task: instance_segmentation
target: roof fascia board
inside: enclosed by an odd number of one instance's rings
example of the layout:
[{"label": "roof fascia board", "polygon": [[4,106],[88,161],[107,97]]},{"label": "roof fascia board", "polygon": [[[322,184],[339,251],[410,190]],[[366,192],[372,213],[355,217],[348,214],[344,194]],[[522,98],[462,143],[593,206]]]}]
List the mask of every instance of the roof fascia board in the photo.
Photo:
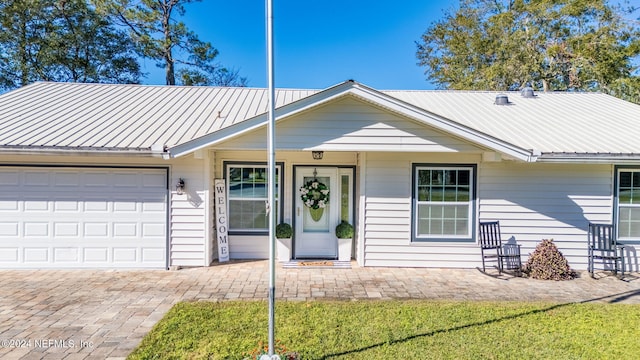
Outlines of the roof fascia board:
[{"label": "roof fascia board", "polygon": [[579,154],[574,155],[568,154],[544,154],[538,158],[537,162],[552,163],[575,163],[606,164],[640,164],[640,155],[635,154],[631,155],[621,154]]},{"label": "roof fascia board", "polygon": [[116,156],[139,157],[164,157],[162,152],[139,150],[93,150],[81,149],[83,150],[65,148],[55,149],[50,148],[46,149],[30,148],[0,148],[0,154],[7,155],[41,155],[64,156]]}]

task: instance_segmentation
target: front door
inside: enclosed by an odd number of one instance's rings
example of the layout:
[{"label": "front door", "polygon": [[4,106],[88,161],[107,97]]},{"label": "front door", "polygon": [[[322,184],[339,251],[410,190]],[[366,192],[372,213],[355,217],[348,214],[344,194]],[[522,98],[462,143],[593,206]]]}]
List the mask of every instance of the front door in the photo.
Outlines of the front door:
[{"label": "front door", "polygon": [[335,167],[296,167],[295,216],[295,258],[337,258],[337,240],[334,230],[340,220],[340,188],[338,184],[339,169]]}]

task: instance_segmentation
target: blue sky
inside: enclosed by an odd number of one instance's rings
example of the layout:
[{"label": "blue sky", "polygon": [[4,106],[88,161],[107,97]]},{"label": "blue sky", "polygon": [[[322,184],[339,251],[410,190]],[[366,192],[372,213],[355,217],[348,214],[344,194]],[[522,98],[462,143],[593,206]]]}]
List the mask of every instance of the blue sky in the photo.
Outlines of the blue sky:
[{"label": "blue sky", "polygon": [[[351,79],[379,89],[434,89],[433,85],[427,82],[422,68],[416,65],[415,43],[431,22],[443,16],[444,10],[452,7],[457,1],[406,0],[398,1],[327,0],[274,0],[274,22],[276,87],[321,89]],[[225,66],[237,68],[243,76],[248,77],[250,87],[266,87],[266,51],[265,0],[239,0],[227,1],[203,0],[202,2],[189,4],[183,21],[205,41],[211,42],[220,52],[217,60]],[[152,61],[146,60],[145,71],[150,73],[143,83],[150,84],[164,84],[163,70],[156,68]]]},{"label": "blue sky", "polygon": [[[452,0],[273,0],[274,7],[275,61],[276,87],[322,89],[349,79],[355,80],[378,89],[435,89],[434,85],[426,81],[423,68],[417,66],[415,43],[431,23],[443,17],[446,10],[451,10],[460,2]],[[202,40],[211,42],[220,52],[218,59],[224,66],[236,68],[247,78],[251,87],[267,87],[266,50],[265,0],[203,0],[187,5],[183,20]],[[145,60],[144,71],[149,73],[144,84],[164,84],[164,71],[155,66],[153,61]],[[629,0],[629,4],[640,6],[640,0]],[[618,3],[625,0],[611,0],[610,3]]]}]

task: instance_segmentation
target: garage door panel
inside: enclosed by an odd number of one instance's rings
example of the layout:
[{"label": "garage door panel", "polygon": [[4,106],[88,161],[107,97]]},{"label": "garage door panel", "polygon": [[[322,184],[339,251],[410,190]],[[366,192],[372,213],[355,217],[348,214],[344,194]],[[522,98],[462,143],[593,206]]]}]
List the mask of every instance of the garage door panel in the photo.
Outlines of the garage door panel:
[{"label": "garage door panel", "polygon": [[58,263],[79,263],[79,249],[75,247],[71,248],[65,247],[61,247],[59,248],[53,248],[53,262]]},{"label": "garage door panel", "polygon": [[4,248],[0,247],[0,262],[5,263],[16,263],[20,260],[18,258],[19,249],[16,247],[11,248],[11,247]]},{"label": "garage door panel", "polygon": [[146,201],[142,203],[142,211],[145,213],[149,213],[153,212],[160,213],[166,213],[167,209],[166,203],[152,202],[146,202]]},{"label": "garage door panel", "polygon": [[42,197],[38,198],[34,197],[26,197],[23,203],[23,211],[28,212],[47,212],[51,211],[50,202],[46,199],[42,199]]},{"label": "garage door panel", "polygon": [[22,183],[22,187],[28,189],[30,186],[36,189],[40,189],[45,188],[50,186],[50,179],[49,172],[43,171],[24,171],[24,179]]},{"label": "garage door panel", "polygon": [[65,199],[63,198],[59,198],[53,202],[54,208],[53,206],[54,211],[59,212],[72,212],[77,213],[81,211],[82,207],[82,202],[76,199],[70,198]]},{"label": "garage door panel", "polygon": [[138,212],[138,204],[136,201],[132,201],[128,199],[118,199],[113,201],[113,212],[116,213],[133,213]]},{"label": "garage door panel", "polygon": [[143,223],[141,227],[142,229],[142,237],[144,238],[155,237],[166,237],[166,226],[162,223]]},{"label": "garage door panel", "polygon": [[156,262],[163,261],[165,258],[165,254],[166,252],[164,248],[143,248],[142,251],[142,263],[151,262],[151,263]]},{"label": "garage door panel", "polygon": [[109,231],[109,222],[103,222],[100,223],[96,222],[92,222],[90,223],[84,223],[84,237],[91,238],[99,237],[102,238],[106,238],[110,236]]},{"label": "garage door panel", "polygon": [[23,234],[24,237],[38,237],[42,238],[43,237],[48,238],[50,235],[50,228],[48,222],[29,222],[25,221],[23,224],[24,233]]},{"label": "garage door panel", "polygon": [[79,224],[77,223],[59,222],[55,222],[53,226],[54,231],[53,234],[54,238],[71,238],[69,237],[78,238],[80,235],[79,228]]},{"label": "garage door panel", "polygon": [[6,212],[14,212],[19,211],[19,202],[15,200],[6,200],[0,199],[0,214]]},{"label": "garage door panel", "polygon": [[0,221],[0,258],[0,267],[147,267],[166,268],[167,220],[167,175],[165,169],[145,169],[53,168],[46,170],[27,168],[0,167]]},{"label": "garage door panel", "polygon": [[97,263],[95,262],[103,263],[107,263],[109,259],[108,258],[109,249],[106,247],[101,248],[84,248],[84,261],[90,263]]},{"label": "garage door panel", "polygon": [[72,187],[77,188],[81,186],[82,176],[81,172],[73,172],[69,171],[64,173],[58,172],[53,173],[53,185],[56,187]]},{"label": "garage door panel", "polygon": [[112,176],[112,183],[115,188],[137,188],[141,187],[141,180],[139,176],[133,174],[127,173],[114,173]]},{"label": "garage door panel", "polygon": [[137,261],[137,249],[135,248],[114,248],[113,251],[113,257],[115,262],[122,263],[133,263]]},{"label": "garage door panel", "polygon": [[29,248],[24,248],[24,261],[27,263],[35,263],[33,262],[48,263],[50,260],[50,253],[49,248],[44,248],[33,247]]},{"label": "garage door panel", "polygon": [[103,199],[99,200],[98,199],[86,198],[84,202],[83,203],[83,207],[85,212],[97,212],[104,213],[109,212],[109,202]]},{"label": "garage door panel", "polygon": [[16,222],[1,222],[0,225],[0,237],[15,237],[19,236],[19,222],[15,221]]},{"label": "garage door panel", "polygon": [[156,176],[147,175],[143,175],[142,178],[142,182],[141,186],[145,189],[152,190],[156,189],[157,190],[162,190],[166,189],[166,180],[167,179]]}]

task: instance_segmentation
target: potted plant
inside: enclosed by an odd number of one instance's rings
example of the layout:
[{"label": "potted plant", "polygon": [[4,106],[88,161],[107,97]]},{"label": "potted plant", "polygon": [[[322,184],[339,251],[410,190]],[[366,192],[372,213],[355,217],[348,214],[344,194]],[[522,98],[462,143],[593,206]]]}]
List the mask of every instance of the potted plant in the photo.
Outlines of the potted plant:
[{"label": "potted plant", "polygon": [[347,261],[351,260],[352,241],[354,234],[354,229],[352,225],[346,221],[343,220],[340,224],[338,224],[335,230],[336,235],[338,239],[338,261]]},{"label": "potted plant", "polygon": [[287,223],[281,223],[276,226],[275,234],[277,241],[277,257],[279,261],[289,261],[291,258],[291,251],[292,237],[293,231],[291,225]]}]

